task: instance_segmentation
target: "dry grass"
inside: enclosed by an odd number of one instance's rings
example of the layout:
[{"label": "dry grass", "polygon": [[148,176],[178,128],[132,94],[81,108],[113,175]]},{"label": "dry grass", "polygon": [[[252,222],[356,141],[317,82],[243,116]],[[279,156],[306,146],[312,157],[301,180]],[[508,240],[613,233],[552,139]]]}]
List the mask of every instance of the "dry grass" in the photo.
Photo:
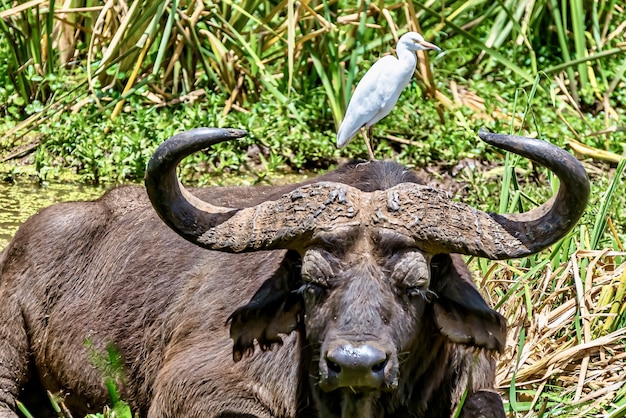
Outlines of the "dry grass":
[{"label": "dry grass", "polygon": [[515,267],[503,262],[494,262],[482,282],[486,294],[497,295],[492,302],[508,320],[509,328],[506,350],[500,359],[497,380],[498,387],[510,396],[509,407],[512,416],[562,416],[567,410],[567,416],[624,416],[626,411],[615,413],[618,407],[611,402],[624,395],[626,387],[626,302],[624,298],[626,287],[626,252],[579,250],[559,265],[546,261],[541,265],[527,268]]}]

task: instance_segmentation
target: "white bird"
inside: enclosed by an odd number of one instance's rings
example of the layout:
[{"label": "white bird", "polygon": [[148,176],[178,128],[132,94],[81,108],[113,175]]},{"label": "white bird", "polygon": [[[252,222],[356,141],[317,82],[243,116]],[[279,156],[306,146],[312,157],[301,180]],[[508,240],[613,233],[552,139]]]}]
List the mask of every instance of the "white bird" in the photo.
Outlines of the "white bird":
[{"label": "white bird", "polygon": [[339,128],[337,135],[337,146],[340,148],[348,144],[353,137],[361,130],[371,160],[375,160],[370,141],[372,137],[373,125],[390,113],[397,101],[402,91],[409,83],[416,67],[417,59],[415,51],[422,50],[441,50],[435,45],[426,41],[418,32],[408,32],[399,39],[396,49],[397,58],[390,55],[383,57],[373,64],[358,84],[350,100],[344,119]]}]

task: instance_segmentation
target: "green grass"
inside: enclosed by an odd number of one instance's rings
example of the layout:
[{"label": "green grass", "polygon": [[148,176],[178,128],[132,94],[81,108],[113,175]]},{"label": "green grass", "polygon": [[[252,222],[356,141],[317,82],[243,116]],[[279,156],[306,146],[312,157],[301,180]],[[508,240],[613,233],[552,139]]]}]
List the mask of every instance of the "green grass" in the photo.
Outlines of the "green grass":
[{"label": "green grass", "polygon": [[[582,413],[617,415],[622,407],[604,403],[607,399],[599,399],[601,394],[593,396],[596,391],[601,392],[594,383],[603,372],[608,381],[613,372],[609,366],[603,371],[602,357],[615,355],[614,350],[623,351],[626,343],[622,318],[626,313],[626,306],[620,303],[623,299],[622,289],[626,280],[625,257],[621,244],[625,236],[607,232],[607,224],[615,221],[619,225],[624,225],[622,205],[626,204],[624,195],[617,196],[616,189],[624,190],[624,157],[606,184],[592,183],[592,195],[589,207],[579,226],[551,249],[520,260],[509,261],[504,268],[509,284],[503,284],[495,273],[492,282],[486,279],[491,276],[493,263],[483,270],[483,281],[495,296],[495,305],[507,318],[509,325],[509,335],[515,335],[518,343],[507,346],[506,361],[501,362],[501,380],[509,381],[506,408],[514,416],[522,416],[532,411],[538,416],[577,416]],[[498,205],[500,213],[527,209],[545,200],[545,196],[520,185],[515,169],[521,162],[518,157],[506,154],[504,161],[502,180]],[[550,300],[550,292],[544,293],[539,289],[549,289],[553,292],[568,291],[578,302],[575,312],[559,324],[562,331],[556,334],[560,342],[556,345],[552,340],[544,341],[541,330],[547,330],[542,322],[563,305]],[[565,363],[559,354],[566,349],[591,344],[609,336],[615,336],[581,358],[566,357]],[[556,372],[546,379],[544,374],[553,368],[557,369],[569,367],[578,379],[575,390],[562,383],[571,377],[566,371]],[[528,102],[522,115],[523,120],[536,116],[534,99],[537,89],[533,88],[528,95]],[[546,172],[544,189],[553,194],[558,186],[558,179]],[[621,254],[616,258],[601,256],[609,249]],[[552,271],[557,272],[566,280],[555,281]],[[623,396],[613,389],[614,399],[619,399]],[[585,379],[585,373],[596,375],[592,380]],[[590,399],[586,402],[579,402],[585,395]],[[546,365],[536,366],[547,358]],[[617,274],[612,269],[619,265]],[[619,269],[625,269],[620,275]]]}]

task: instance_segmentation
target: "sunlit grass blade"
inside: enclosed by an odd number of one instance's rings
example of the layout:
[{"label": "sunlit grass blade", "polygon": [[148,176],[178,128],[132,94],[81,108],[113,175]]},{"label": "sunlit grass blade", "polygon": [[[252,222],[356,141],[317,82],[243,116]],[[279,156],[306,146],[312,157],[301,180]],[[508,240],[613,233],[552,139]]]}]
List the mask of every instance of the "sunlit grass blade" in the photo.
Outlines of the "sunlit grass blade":
[{"label": "sunlit grass blade", "polygon": [[584,63],[588,63],[607,58],[616,55],[623,54],[626,50],[626,43],[613,48],[604,51],[593,54],[588,55],[582,58],[578,58],[573,60],[569,60],[561,64],[550,67],[545,68],[543,71],[546,73],[551,74],[564,70],[571,69],[571,67],[578,66]]},{"label": "sunlit grass blade", "polygon": [[[585,18],[585,14],[583,8],[583,0],[569,0],[569,6],[571,13],[572,29],[574,40],[576,55],[577,60],[583,60],[587,57],[587,52],[585,34],[586,28],[584,20]],[[587,61],[583,61],[578,64],[578,74],[580,82],[580,87],[584,89],[589,85],[589,75],[587,65]]]},{"label": "sunlit grass blade", "polygon": [[337,124],[342,120],[343,116],[344,109],[341,107],[341,103],[339,101],[335,100],[336,96],[334,88],[321,61],[314,53],[310,57],[321,81],[327,96],[328,96],[329,100],[330,109],[336,124]]},{"label": "sunlit grass blade", "polygon": [[35,418],[28,410],[22,402],[18,401],[16,401],[16,403],[17,407],[22,414],[27,418]]},{"label": "sunlit grass blade", "polygon": [[591,249],[598,249],[601,240],[605,230],[607,222],[607,214],[618,186],[623,180],[622,176],[626,167],[626,158],[622,158],[617,167],[612,180],[609,185],[602,198],[601,203],[596,216],[591,236]]},{"label": "sunlit grass blade", "polygon": [[288,95],[291,90],[293,81],[294,65],[295,41],[295,30],[296,22],[294,16],[294,4],[295,0],[288,0],[288,11],[287,22],[288,40],[287,38],[288,50],[287,54],[288,56],[288,78],[287,89]]},{"label": "sunlit grass blade", "polygon": [[[568,30],[562,18],[562,12],[558,4],[557,0],[550,0],[550,6],[549,8],[552,14],[553,20],[555,24],[556,31],[564,63],[569,64],[572,60],[569,52],[568,37]],[[573,97],[578,101],[578,87],[577,89],[575,74],[572,66],[568,65],[564,66],[571,84],[571,92]]]},{"label": "sunlit grass blade", "polygon": [[[520,408],[517,403],[517,393],[515,384],[516,380],[516,373],[515,371],[511,377],[509,389],[509,410],[512,412],[516,412],[520,410]],[[525,342],[526,331],[526,327],[521,327],[518,343],[516,364],[520,364],[521,356]]]},{"label": "sunlit grass blade", "polygon": [[[167,47],[171,40],[170,38],[175,18],[178,8],[178,0],[172,0],[168,17],[163,29],[156,57],[154,61],[152,70],[152,74],[155,75],[159,72]],[[163,5],[167,6],[167,2]]]},{"label": "sunlit grass blade", "polygon": [[46,14],[45,25],[45,38],[46,56],[42,63],[44,70],[45,74],[54,74],[56,70],[56,64],[55,55],[53,51],[53,43],[55,43],[54,33],[54,15],[56,2],[53,0],[48,0],[48,10]]}]

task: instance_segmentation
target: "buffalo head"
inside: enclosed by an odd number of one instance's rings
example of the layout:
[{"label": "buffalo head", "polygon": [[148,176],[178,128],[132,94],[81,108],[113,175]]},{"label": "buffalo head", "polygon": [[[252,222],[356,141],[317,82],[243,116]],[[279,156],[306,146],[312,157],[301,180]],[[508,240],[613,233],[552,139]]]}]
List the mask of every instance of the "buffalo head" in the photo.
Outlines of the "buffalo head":
[{"label": "buffalo head", "polygon": [[[391,185],[325,182],[296,186],[289,192],[248,208],[226,208],[198,199],[181,186],[175,169],[183,157],[220,142],[246,135],[242,130],[201,128],[176,135],[158,148],[148,166],[146,184],[152,204],[166,223],[187,240],[211,250],[238,252],[282,249],[287,250],[283,264],[246,306],[240,307],[231,315],[231,335],[234,341],[233,356],[237,362],[257,345],[264,350],[282,342],[281,335],[297,330],[302,334],[301,349],[310,361],[304,366],[311,377],[311,385],[321,416],[377,416],[381,408],[391,409],[409,397],[426,411],[429,388],[451,378],[446,368],[438,367],[453,342],[491,350],[503,350],[506,324],[500,315],[488,307],[472,283],[470,272],[459,254],[499,259],[521,257],[541,251],[564,236],[575,225],[585,207],[590,189],[585,171],[572,155],[542,140],[480,132],[479,136],[487,142],[545,165],[561,179],[558,193],[551,200],[527,212],[518,214],[490,214],[453,200],[444,192],[415,183],[406,172],[399,173],[400,183]],[[365,173],[389,167],[381,162],[369,162],[360,169]]]}]

